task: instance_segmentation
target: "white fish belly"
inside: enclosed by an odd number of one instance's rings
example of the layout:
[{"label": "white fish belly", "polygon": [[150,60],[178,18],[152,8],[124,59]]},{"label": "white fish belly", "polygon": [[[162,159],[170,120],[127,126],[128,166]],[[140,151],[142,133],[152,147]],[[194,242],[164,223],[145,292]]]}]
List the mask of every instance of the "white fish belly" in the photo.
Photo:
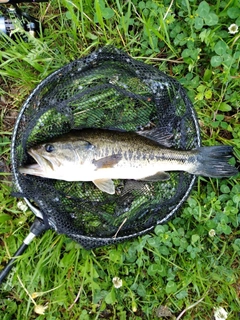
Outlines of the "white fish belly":
[{"label": "white fish belly", "polygon": [[104,168],[97,168],[94,164],[90,163],[76,166],[62,167],[62,173],[58,172],[58,179],[62,179],[68,181],[92,181],[100,179],[131,179],[138,180],[153,176],[159,172],[170,171],[187,171],[191,169],[193,165],[189,163],[179,163],[175,161],[162,161],[158,163],[153,163],[145,161],[143,163],[135,164],[120,161],[120,162],[112,167]]}]

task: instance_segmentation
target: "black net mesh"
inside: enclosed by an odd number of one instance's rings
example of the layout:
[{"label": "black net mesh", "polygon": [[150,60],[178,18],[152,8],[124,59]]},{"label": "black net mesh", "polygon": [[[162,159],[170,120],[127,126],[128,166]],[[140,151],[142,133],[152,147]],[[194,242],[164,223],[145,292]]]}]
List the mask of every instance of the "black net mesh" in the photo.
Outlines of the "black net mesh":
[{"label": "black net mesh", "polygon": [[187,97],[185,91],[178,82],[155,68],[133,59],[118,49],[110,47],[104,47],[84,58],[72,62],[50,75],[34,90],[25,103],[21,110],[14,130],[12,146],[12,159],[15,195],[27,198],[41,213],[50,226],[58,232],[66,234],[86,248],[92,248],[121,241],[150,231],[158,224],[166,222],[176,211],[187,197],[193,185],[195,176],[182,172],[171,172],[169,181],[151,183],[129,180],[115,180],[116,193],[112,195],[102,192],[91,182],[70,182],[55,180],[20,174],[17,169],[21,166],[28,164],[32,161],[27,152],[28,148],[75,129],[92,128],[119,129],[129,131],[149,130],[153,128],[167,128],[173,137],[172,142],[172,148],[186,150],[194,148],[200,145],[200,137],[197,119],[191,103]]}]

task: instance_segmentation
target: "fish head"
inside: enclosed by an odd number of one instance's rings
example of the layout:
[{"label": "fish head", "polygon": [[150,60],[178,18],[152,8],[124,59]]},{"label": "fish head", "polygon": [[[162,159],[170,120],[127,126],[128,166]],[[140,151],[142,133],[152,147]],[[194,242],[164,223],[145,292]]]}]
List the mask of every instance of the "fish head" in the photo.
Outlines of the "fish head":
[{"label": "fish head", "polygon": [[36,146],[28,150],[29,155],[37,162],[19,169],[20,173],[28,174],[47,178],[68,180],[68,176],[77,168],[83,164],[89,156],[89,152],[93,151],[93,146],[89,142],[82,140],[75,141],[70,139],[69,141],[63,140],[64,141],[58,140]]}]

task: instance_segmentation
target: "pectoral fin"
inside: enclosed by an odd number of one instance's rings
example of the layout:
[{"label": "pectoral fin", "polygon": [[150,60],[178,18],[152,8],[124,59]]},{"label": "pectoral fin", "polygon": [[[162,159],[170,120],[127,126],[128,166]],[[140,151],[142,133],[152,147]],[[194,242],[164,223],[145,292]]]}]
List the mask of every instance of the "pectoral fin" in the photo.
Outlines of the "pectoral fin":
[{"label": "pectoral fin", "polygon": [[140,180],[143,181],[150,181],[148,182],[163,181],[168,180],[170,179],[170,175],[168,173],[164,172],[157,172],[155,175],[149,176],[142,179]]},{"label": "pectoral fin", "polygon": [[114,194],[115,192],[115,187],[113,181],[114,180],[108,179],[97,179],[99,180],[94,180],[93,182],[100,190],[109,194]]},{"label": "pectoral fin", "polygon": [[99,169],[106,168],[110,168],[117,164],[122,158],[122,155],[120,154],[112,154],[114,155],[104,157],[97,160],[93,159],[95,160],[92,161],[95,166],[96,166],[96,170]]}]

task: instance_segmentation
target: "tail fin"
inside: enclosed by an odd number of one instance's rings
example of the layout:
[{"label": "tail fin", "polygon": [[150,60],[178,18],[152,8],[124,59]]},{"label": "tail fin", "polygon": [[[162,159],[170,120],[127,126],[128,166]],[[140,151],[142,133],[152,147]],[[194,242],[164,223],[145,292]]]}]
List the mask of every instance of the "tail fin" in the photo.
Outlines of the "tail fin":
[{"label": "tail fin", "polygon": [[228,177],[236,175],[238,173],[238,169],[228,163],[229,160],[232,156],[232,152],[233,148],[229,146],[213,146],[211,147],[202,147],[198,148],[199,152],[197,156],[197,164],[194,174],[199,175],[218,178],[221,177]]}]

